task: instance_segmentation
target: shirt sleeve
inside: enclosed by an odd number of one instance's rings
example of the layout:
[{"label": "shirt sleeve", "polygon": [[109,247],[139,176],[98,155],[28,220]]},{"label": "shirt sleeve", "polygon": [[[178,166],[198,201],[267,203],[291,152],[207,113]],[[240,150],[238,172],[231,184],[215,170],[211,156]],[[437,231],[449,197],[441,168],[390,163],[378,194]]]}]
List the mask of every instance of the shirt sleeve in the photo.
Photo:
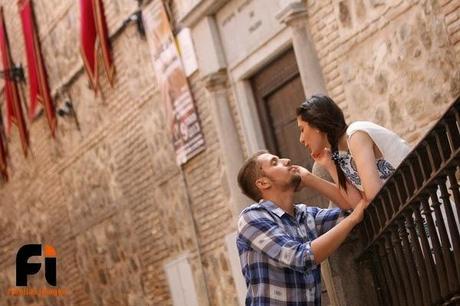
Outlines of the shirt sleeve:
[{"label": "shirt sleeve", "polygon": [[311,247],[311,241],[301,243],[295,240],[280,226],[273,219],[268,213],[256,210],[251,210],[242,213],[238,222],[239,239],[245,240],[247,245],[253,249],[264,254],[281,265],[296,271],[304,273],[308,271],[316,265]]},{"label": "shirt sleeve", "polygon": [[319,236],[323,234],[328,231],[344,218],[344,211],[338,208],[326,209],[314,208],[313,213],[317,232]]}]

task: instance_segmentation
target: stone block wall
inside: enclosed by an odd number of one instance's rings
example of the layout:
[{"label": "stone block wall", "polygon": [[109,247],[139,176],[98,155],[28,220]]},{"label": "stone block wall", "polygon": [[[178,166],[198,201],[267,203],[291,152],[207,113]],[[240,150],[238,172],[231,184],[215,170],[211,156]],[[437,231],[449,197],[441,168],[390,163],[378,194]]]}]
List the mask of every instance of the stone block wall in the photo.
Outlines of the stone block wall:
[{"label": "stone block wall", "polygon": [[[344,0],[342,1],[306,1],[309,15],[307,23],[319,56],[328,92],[344,111],[348,122],[356,120],[370,120],[393,130],[409,141],[412,146],[416,144],[441,116],[460,94],[459,29],[460,2],[456,1],[434,1]],[[359,241],[354,237],[346,242],[329,260],[339,303],[360,305],[376,303],[370,275],[363,264],[353,261],[359,248]]]},{"label": "stone block wall", "polygon": [[397,1],[345,0],[341,1],[307,1],[309,13],[308,25],[310,29],[319,55],[329,94],[341,105],[349,121],[360,120],[370,120],[394,130],[413,144],[420,139],[460,93],[459,87],[458,22],[459,6],[458,1]]}]

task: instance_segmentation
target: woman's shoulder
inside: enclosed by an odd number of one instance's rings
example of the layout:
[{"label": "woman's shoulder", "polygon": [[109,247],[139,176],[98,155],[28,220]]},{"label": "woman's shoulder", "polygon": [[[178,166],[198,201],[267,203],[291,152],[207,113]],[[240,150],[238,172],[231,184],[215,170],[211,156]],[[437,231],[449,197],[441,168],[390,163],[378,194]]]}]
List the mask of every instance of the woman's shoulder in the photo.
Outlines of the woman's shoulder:
[{"label": "woman's shoulder", "polygon": [[385,128],[379,125],[369,121],[355,121],[348,125],[348,127],[346,131],[347,135],[350,136],[354,133],[358,131],[363,131],[369,133],[369,131],[374,130],[378,130],[382,129],[385,130]]},{"label": "woman's shoulder", "polygon": [[350,124],[346,132],[349,140],[353,133],[359,131],[363,131],[369,135],[369,136],[379,149],[383,155],[385,159],[389,161],[395,169],[410,151],[410,147],[406,141],[397,134],[391,130],[379,125],[369,121],[357,121]]}]

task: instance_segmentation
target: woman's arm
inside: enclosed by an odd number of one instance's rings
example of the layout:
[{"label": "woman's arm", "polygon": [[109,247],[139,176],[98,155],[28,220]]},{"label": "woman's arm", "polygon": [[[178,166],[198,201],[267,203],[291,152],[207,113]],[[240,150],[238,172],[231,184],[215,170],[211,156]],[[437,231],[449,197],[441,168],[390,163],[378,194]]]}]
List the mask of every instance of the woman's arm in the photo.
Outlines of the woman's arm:
[{"label": "woman's arm", "polygon": [[317,163],[326,169],[329,173],[335,183],[336,192],[340,194],[346,201],[351,208],[354,208],[363,197],[360,191],[353,186],[347,179],[346,184],[346,190],[340,188],[338,178],[336,166],[334,162],[331,158],[331,154],[329,149],[325,148],[322,153],[318,156],[312,156],[316,163]]},{"label": "woman's arm", "polygon": [[351,205],[346,198],[343,197],[341,193],[338,189],[336,185],[321,178],[313,174],[305,168],[298,166],[299,171],[302,179],[302,183],[304,187],[310,187],[316,190],[324,196],[330,200],[338,205],[341,209],[346,210],[354,207],[356,205]]},{"label": "woman's arm", "polygon": [[370,202],[380,190],[383,184],[379,177],[378,170],[375,162],[376,158],[374,152],[374,143],[367,133],[360,131],[356,131],[349,139],[349,149],[352,155],[357,168],[357,171],[360,178],[364,190],[364,194],[366,201]]},{"label": "woman's arm", "polygon": [[353,185],[347,180],[346,183],[346,190],[342,188],[340,188],[338,178],[337,170],[334,163],[332,162],[329,166],[325,167],[326,169],[329,173],[334,181],[336,189],[340,192],[340,193],[347,201],[351,206],[353,209],[363,198],[363,196],[361,192]]}]

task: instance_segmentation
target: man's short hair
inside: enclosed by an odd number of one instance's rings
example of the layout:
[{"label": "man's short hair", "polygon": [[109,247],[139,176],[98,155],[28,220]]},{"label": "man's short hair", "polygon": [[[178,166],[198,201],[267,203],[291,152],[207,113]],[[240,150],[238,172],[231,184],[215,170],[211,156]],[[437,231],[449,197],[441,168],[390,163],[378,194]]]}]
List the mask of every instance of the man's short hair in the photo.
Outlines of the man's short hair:
[{"label": "man's short hair", "polygon": [[238,183],[243,193],[254,201],[259,202],[262,198],[261,191],[257,188],[256,184],[256,180],[263,176],[264,174],[261,168],[261,166],[257,159],[261,155],[269,152],[265,150],[262,150],[255,153],[245,161],[239,171],[238,176]]}]

